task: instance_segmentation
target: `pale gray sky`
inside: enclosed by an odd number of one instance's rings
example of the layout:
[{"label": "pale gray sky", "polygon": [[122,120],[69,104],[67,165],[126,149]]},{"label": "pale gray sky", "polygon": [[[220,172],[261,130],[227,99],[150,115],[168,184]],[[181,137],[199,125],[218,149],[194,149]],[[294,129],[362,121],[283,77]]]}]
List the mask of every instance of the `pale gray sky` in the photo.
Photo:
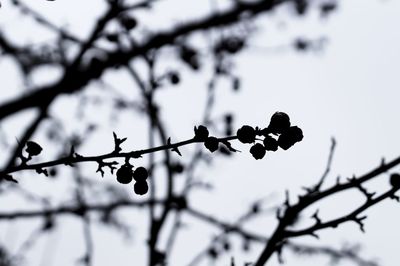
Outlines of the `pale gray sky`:
[{"label": "pale gray sky", "polygon": [[[400,23],[400,1],[353,0],[340,2],[340,9],[327,20],[321,22],[316,13],[305,19],[296,19],[281,10],[272,16],[258,18],[260,33],[253,36],[249,49],[235,58],[236,70],[242,76],[243,86],[239,94],[233,94],[226,83],[218,89],[216,116],[227,110],[236,110],[235,127],[245,124],[264,126],[271,114],[278,110],[289,113],[293,122],[303,128],[305,139],[289,151],[269,154],[262,161],[255,161],[246,151],[230,159],[216,159],[212,168],[203,173],[204,179],[212,181],[215,186],[214,192],[195,192],[190,199],[191,204],[199,209],[217,214],[228,220],[233,219],[245,211],[251,201],[275,192],[277,196],[273,203],[279,203],[287,187],[295,199],[302,186],[315,183],[324,170],[332,135],[338,143],[330,178],[333,183],[338,173],[344,177],[361,174],[378,165],[382,157],[392,159],[400,154],[398,117],[400,113],[399,97],[400,39],[397,27]],[[376,257],[384,266],[397,266],[399,262],[397,241],[400,237],[400,212],[398,204],[389,201],[369,210],[365,234],[360,233],[357,225],[350,223],[333,230],[326,230],[320,234],[321,242],[305,236],[306,243],[329,243],[337,247],[344,242],[357,242],[363,245],[366,258]],[[185,75],[179,87],[163,92],[163,116],[170,124],[173,139],[185,139],[192,135],[193,125],[199,122],[204,106],[205,87],[210,74],[206,70],[201,76]],[[135,221],[134,241],[126,244],[112,231],[99,227],[95,231],[95,265],[110,265],[112,255],[121,258],[117,265],[132,265],[132,260],[141,261],[144,253],[142,224],[146,222],[145,212],[136,212]],[[99,1],[89,0],[84,2],[59,0],[54,2],[30,0],[27,2],[49,16],[60,25],[68,25],[82,37],[90,29],[92,20],[103,8]],[[53,265],[70,265],[82,252],[81,225],[73,218],[69,218],[61,230],[62,237],[55,235],[48,240],[40,241],[38,247],[32,251],[32,261],[27,265],[39,266],[43,250],[48,245],[52,246]],[[204,13],[209,7],[209,1],[176,1],[174,5],[161,4],[152,17],[144,17],[147,26],[167,28]],[[180,235],[174,251],[174,266],[186,265],[197,251],[202,249],[215,231],[200,223],[194,223]],[[46,40],[50,35],[30,29],[28,19],[14,14],[8,6],[10,1],[3,1],[0,11],[0,27],[2,31],[17,36],[15,40]],[[133,118],[127,115],[119,118],[120,123],[102,128],[96,140],[85,146],[86,155],[105,151],[112,146],[111,130],[128,137],[138,128],[148,129],[144,122],[126,123],[122,121]],[[10,62],[0,60],[1,102],[23,91],[21,80]],[[312,38],[324,36],[329,40],[323,52],[299,54],[287,48],[293,37],[302,35]],[[353,193],[324,202],[320,210],[321,218],[342,214],[358,202]],[[24,230],[18,224],[1,225],[0,241],[7,241],[11,237],[24,239]],[[77,103],[75,97],[65,97],[54,105],[55,115],[71,117],[69,109]],[[46,180],[22,180],[22,186],[37,187],[38,193],[56,189],[65,190],[62,186],[50,183]],[[271,218],[255,222],[247,228],[268,235],[276,222]],[[132,86],[126,77],[107,72],[106,80],[122,90]],[[4,129],[12,142],[19,133],[22,120],[4,122]],[[322,265],[326,260],[300,259],[286,255],[288,265]],[[254,259],[262,246],[257,246],[245,257],[237,256],[238,262]],[[388,185],[383,175],[381,181],[371,185],[371,189],[383,189]],[[37,75],[37,82],[44,82],[47,69]],[[147,144],[128,140],[127,147]],[[235,147],[244,151],[249,147],[237,142]],[[229,257],[220,261],[216,265],[228,265]],[[166,68],[175,63],[166,57]],[[0,206],[5,210],[10,203],[3,202]],[[248,194],[240,193],[243,187],[249,190]],[[278,265],[273,258],[268,265]],[[104,181],[94,174],[93,179]],[[206,259],[202,265],[209,265]],[[125,214],[128,220],[133,217]],[[109,111],[103,108],[104,114]]]}]

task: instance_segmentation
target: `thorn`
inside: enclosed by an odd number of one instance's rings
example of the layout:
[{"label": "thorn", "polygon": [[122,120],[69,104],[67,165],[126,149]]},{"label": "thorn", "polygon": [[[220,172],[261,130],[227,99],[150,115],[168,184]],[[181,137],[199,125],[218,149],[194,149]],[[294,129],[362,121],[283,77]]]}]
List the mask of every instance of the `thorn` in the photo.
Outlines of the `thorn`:
[{"label": "thorn", "polygon": [[314,232],[311,232],[310,235],[315,238],[318,239],[320,239],[318,235]]},{"label": "thorn", "polygon": [[233,148],[230,142],[226,141],[222,141],[221,143],[225,145],[227,147],[229,151],[234,152],[241,152],[238,150]]},{"label": "thorn", "polygon": [[400,202],[400,198],[397,196],[393,194],[393,195],[390,196],[390,198],[397,201],[398,202]]},{"label": "thorn", "polygon": [[4,179],[4,180],[16,183],[18,183],[18,181],[17,180],[12,177],[14,176],[9,175],[5,175],[1,177]]},{"label": "thorn", "polygon": [[276,217],[279,221],[282,220],[281,213],[281,209],[279,208],[277,208],[276,213]]},{"label": "thorn", "polygon": [[316,222],[316,226],[317,225],[321,224],[321,219],[319,217],[319,209],[315,210],[317,211],[312,215],[312,218],[314,218]]},{"label": "thorn", "polygon": [[359,225],[361,232],[365,233],[364,225],[363,220],[367,218],[367,216],[363,216],[359,218],[354,218],[354,221]]},{"label": "thorn", "polygon": [[173,148],[170,150],[175,152],[180,156],[182,156],[181,152],[179,151],[178,147],[174,147],[176,148]]},{"label": "thorn", "polygon": [[285,195],[286,199],[284,203],[285,206],[290,207],[289,196],[289,191],[287,190],[285,190]]}]

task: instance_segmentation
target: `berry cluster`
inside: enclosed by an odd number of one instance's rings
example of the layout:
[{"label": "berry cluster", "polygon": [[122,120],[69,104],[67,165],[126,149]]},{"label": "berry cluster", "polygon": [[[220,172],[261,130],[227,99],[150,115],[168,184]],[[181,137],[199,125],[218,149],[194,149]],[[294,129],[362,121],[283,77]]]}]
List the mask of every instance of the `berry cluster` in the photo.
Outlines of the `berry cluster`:
[{"label": "berry cluster", "polygon": [[128,163],[126,163],[120,167],[117,171],[116,173],[117,179],[118,182],[122,184],[128,184],[134,180],[136,181],[134,185],[134,189],[135,193],[139,195],[143,195],[147,193],[149,188],[147,183],[148,173],[147,169],[143,167],[140,167],[136,168],[133,172],[133,166]]},{"label": "berry cluster", "polygon": [[[285,113],[281,112],[277,112],[272,115],[268,127],[261,129],[257,127],[255,128],[248,125],[245,125],[238,129],[236,136],[239,141],[246,144],[254,144],[250,149],[250,152],[255,159],[262,159],[265,155],[267,151],[277,151],[279,147],[286,150],[293,146],[295,143],[300,142],[303,138],[302,130],[296,126],[291,126],[290,117]],[[230,151],[238,151],[231,147],[228,141],[223,141],[213,136],[209,136],[209,131],[205,126],[201,125],[194,128],[195,135],[194,139],[199,142],[203,142],[205,147],[212,152],[214,152],[219,149],[219,143],[221,142],[228,146]],[[259,139],[255,138],[258,136],[263,136],[264,138],[261,143],[255,143]]]},{"label": "berry cluster", "polygon": [[199,141],[203,142],[205,147],[211,152],[215,152],[219,147],[219,141],[216,137],[210,136],[209,137],[209,132],[207,128],[205,126],[201,125],[199,126],[194,128],[195,133],[195,137],[194,138],[198,141]]},{"label": "berry cluster", "polygon": [[302,131],[299,127],[295,126],[291,126],[290,120],[289,116],[285,113],[281,112],[275,112],[272,116],[268,127],[263,129],[256,128],[246,125],[237,130],[237,137],[240,142],[249,144],[257,141],[256,136],[265,136],[261,143],[256,143],[250,148],[250,152],[255,159],[262,159],[265,155],[267,151],[277,151],[279,147],[286,150],[293,146],[295,143],[299,142],[303,139],[303,135]]}]

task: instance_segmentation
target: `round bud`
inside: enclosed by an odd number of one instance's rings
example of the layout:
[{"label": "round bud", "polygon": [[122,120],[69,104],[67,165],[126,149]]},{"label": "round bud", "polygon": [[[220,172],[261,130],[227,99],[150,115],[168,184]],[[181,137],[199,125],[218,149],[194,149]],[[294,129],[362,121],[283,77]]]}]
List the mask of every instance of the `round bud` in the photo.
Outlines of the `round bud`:
[{"label": "round bud", "polygon": [[264,146],[267,151],[277,151],[278,147],[278,141],[272,137],[270,136],[266,136],[263,141]]},{"label": "round bud", "polygon": [[124,164],[118,169],[116,173],[117,179],[118,182],[122,184],[129,184],[132,180],[133,177],[131,176],[133,175],[132,166],[128,164]]},{"label": "round bud", "polygon": [[301,141],[303,138],[303,134],[301,129],[296,126],[292,126],[294,127],[290,127],[287,131],[280,135],[278,139],[278,146],[285,150],[289,149],[292,146],[297,142]]},{"label": "round bud", "polygon": [[255,141],[256,135],[255,129],[253,127],[246,125],[243,126],[237,130],[237,134],[238,140],[242,142],[243,143],[252,143]]},{"label": "round bud", "polygon": [[105,35],[105,38],[110,42],[117,43],[119,40],[119,35],[115,33],[109,33]]},{"label": "round bud", "polygon": [[205,147],[212,152],[216,151],[217,150],[219,146],[219,142],[217,138],[213,137],[208,137],[204,142]]},{"label": "round bud", "polygon": [[250,148],[250,152],[255,159],[257,160],[261,159],[265,156],[266,152],[265,148],[262,144],[258,143],[256,143]]},{"label": "round bud", "polygon": [[35,156],[40,154],[42,150],[42,147],[38,144],[35,142],[31,141],[27,141],[26,144],[27,148],[24,150],[31,156]]},{"label": "round bud", "polygon": [[145,181],[148,177],[148,172],[146,168],[142,167],[138,167],[138,169],[137,167],[133,173],[133,179],[136,181]]},{"label": "round bud", "polygon": [[57,176],[57,169],[53,167],[53,169],[52,167],[49,171],[49,175],[50,177],[54,177]]},{"label": "round bud", "polygon": [[310,44],[311,44],[310,42],[304,39],[300,38],[295,40],[294,45],[295,49],[297,49],[299,51],[304,51],[308,49],[309,47],[310,49]]},{"label": "round bud", "polygon": [[223,248],[226,252],[227,251],[231,250],[231,245],[229,241],[225,240],[223,243]]},{"label": "round bud", "polygon": [[268,129],[273,133],[281,134],[285,131],[290,127],[290,119],[288,115],[286,113],[282,112],[277,112],[272,115]]},{"label": "round bud", "polygon": [[244,46],[244,42],[242,38],[234,36],[232,36],[226,40],[226,51],[231,54],[234,54],[240,51]]},{"label": "round bud", "polygon": [[180,164],[182,163],[176,162],[178,163],[171,164],[171,168],[172,172],[176,173],[178,174],[183,172],[184,170],[184,165]]},{"label": "round bud", "polygon": [[278,139],[278,144],[282,149],[286,150],[293,146],[296,142],[290,135],[291,134],[283,133],[285,134],[281,134]]},{"label": "round bud", "polygon": [[296,142],[300,142],[303,138],[303,134],[302,130],[298,127],[297,126],[293,126],[288,129],[288,132]]},{"label": "round bud", "polygon": [[179,83],[180,82],[180,78],[178,73],[176,72],[171,72],[169,76],[170,82],[175,85]]},{"label": "round bud", "polygon": [[149,189],[148,185],[146,181],[139,181],[134,184],[134,192],[139,195],[143,195],[147,193]]},{"label": "round bud", "polygon": [[208,131],[207,127],[206,127],[202,125],[199,126],[194,128],[195,134],[195,138],[200,141],[205,141],[209,135],[209,131]]},{"label": "round bud", "polygon": [[400,174],[396,173],[392,173],[394,174],[391,174],[390,179],[390,184],[394,187],[400,187]]},{"label": "round bud", "polygon": [[136,27],[137,25],[137,20],[133,17],[125,15],[120,18],[120,22],[123,27],[128,31]]}]

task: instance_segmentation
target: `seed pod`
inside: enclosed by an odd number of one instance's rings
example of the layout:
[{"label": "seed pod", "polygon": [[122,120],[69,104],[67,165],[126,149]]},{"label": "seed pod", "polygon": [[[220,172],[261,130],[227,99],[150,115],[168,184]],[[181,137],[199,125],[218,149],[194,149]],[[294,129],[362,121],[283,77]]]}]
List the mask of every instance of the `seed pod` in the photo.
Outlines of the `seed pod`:
[{"label": "seed pod", "polygon": [[396,173],[392,174],[391,173],[390,179],[390,183],[392,186],[398,188],[396,187],[400,187],[400,174]]},{"label": "seed pod", "polygon": [[302,130],[298,127],[297,126],[293,126],[289,128],[288,132],[293,138],[296,142],[300,142],[303,138],[304,137],[303,134]]},{"label": "seed pod", "polygon": [[250,148],[250,152],[255,159],[257,160],[261,159],[265,156],[266,152],[265,147],[261,144],[259,143],[257,143]]},{"label": "seed pod", "polygon": [[290,127],[290,119],[288,115],[286,113],[282,112],[277,112],[272,115],[268,129],[273,133],[281,134],[285,131]]},{"label": "seed pod", "polygon": [[35,142],[31,141],[27,141],[26,146],[28,147],[24,150],[31,156],[36,156],[40,154],[42,150],[42,147],[38,144]]},{"label": "seed pod", "polygon": [[118,169],[116,173],[117,179],[118,182],[122,184],[128,184],[132,181],[133,177],[133,175],[132,166],[128,164],[124,164]]},{"label": "seed pod", "polygon": [[287,150],[295,144],[296,142],[289,134],[283,133],[285,134],[281,134],[278,139],[278,144],[282,149]]},{"label": "seed pod", "polygon": [[147,182],[145,181],[137,181],[134,185],[134,192],[139,195],[143,195],[147,193],[149,188]]},{"label": "seed pod", "polygon": [[209,132],[206,126],[201,125],[199,126],[194,128],[195,135],[195,139],[196,139],[200,141],[205,141],[209,135]]},{"label": "seed pod", "polygon": [[146,168],[142,167],[138,167],[133,173],[133,179],[136,181],[145,181],[148,177],[148,172]]},{"label": "seed pod", "polygon": [[209,137],[205,140],[204,144],[206,148],[212,152],[216,151],[217,150],[219,146],[219,142],[217,138],[213,137]]},{"label": "seed pod", "polygon": [[255,141],[256,135],[255,130],[253,127],[246,125],[243,126],[237,130],[237,134],[238,140],[242,142],[243,143],[252,143]]},{"label": "seed pod", "polygon": [[266,136],[263,141],[264,146],[267,151],[277,151],[278,147],[278,141],[272,137],[270,136]]}]

